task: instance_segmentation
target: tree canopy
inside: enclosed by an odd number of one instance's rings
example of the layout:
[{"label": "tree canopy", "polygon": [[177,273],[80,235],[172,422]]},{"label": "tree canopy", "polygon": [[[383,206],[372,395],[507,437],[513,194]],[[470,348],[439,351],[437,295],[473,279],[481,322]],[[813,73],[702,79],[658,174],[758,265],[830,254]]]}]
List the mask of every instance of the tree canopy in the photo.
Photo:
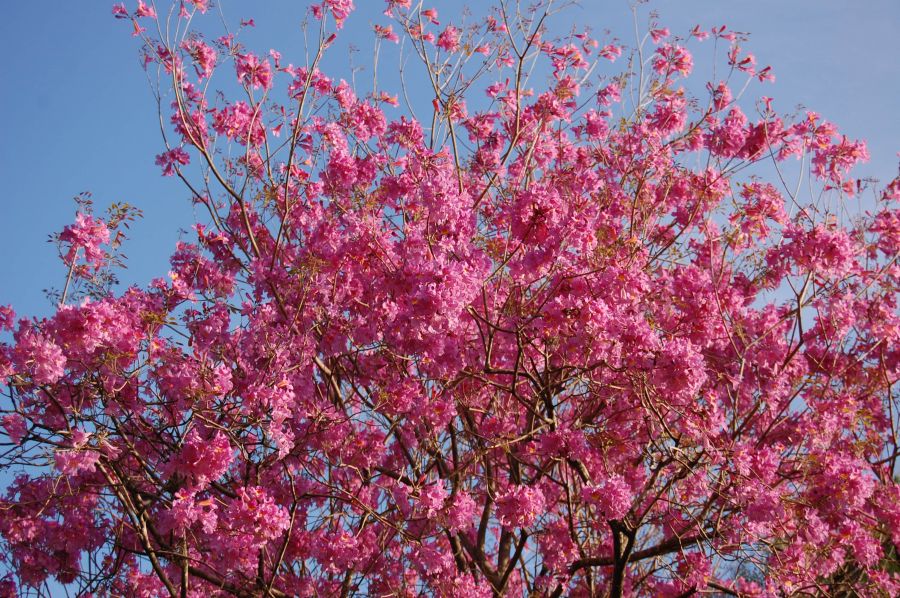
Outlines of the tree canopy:
[{"label": "tree canopy", "polygon": [[[880,185],[850,174],[868,151],[815,113],[782,114],[762,91],[773,72],[745,51],[746,37],[723,27],[674,33],[652,21],[631,47],[566,25],[566,6],[547,0],[530,5],[502,0],[473,13],[447,15],[411,0],[387,0],[382,22],[373,24],[374,64],[383,48],[396,47],[404,85],[390,91],[321,71],[321,62],[355,9],[351,0],[326,0],[309,8],[307,57],[246,48],[240,34],[219,21],[207,0],[113,6],[137,41],[159,105],[165,146],[155,158],[164,176],[178,177],[199,211],[191,238],[177,244],[169,273],[146,286],[119,290],[113,283],[125,229],[137,210],[122,203],[99,215],[82,199],[76,220],[55,237],[67,274],[54,315],[37,320],[1,307],[0,468],[7,486],[0,500],[0,596],[46,595],[61,584],[81,596],[476,596],[897,595],[900,591],[900,487],[896,482],[898,447],[900,178]],[[708,81],[693,74],[693,51],[714,55],[719,75]],[[847,200],[863,196],[863,211]]]}]

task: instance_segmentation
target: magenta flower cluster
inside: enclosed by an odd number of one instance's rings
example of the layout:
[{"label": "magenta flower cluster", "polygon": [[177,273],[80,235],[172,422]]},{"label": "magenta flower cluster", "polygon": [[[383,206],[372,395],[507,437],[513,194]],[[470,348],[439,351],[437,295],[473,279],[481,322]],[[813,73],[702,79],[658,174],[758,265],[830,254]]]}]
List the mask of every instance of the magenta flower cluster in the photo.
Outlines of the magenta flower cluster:
[{"label": "magenta flower cluster", "polygon": [[[773,75],[742,48],[746,37],[722,27],[676,34],[653,23],[634,49],[579,28],[551,27],[558,3],[538,2],[530,11],[506,1],[466,15],[402,0],[389,0],[372,34],[379,62],[398,58],[409,88],[385,91],[369,77],[330,77],[323,57],[342,43],[354,2],[324,0],[310,6],[308,57],[254,52],[240,40],[251,19],[216,37],[212,2],[174,0],[169,7],[142,1],[112,8],[139,41],[146,67],[156,75],[166,142],[155,159],[163,174],[182,182],[199,217],[173,251],[169,272],[145,286],[119,290],[110,282],[128,213],[121,205],[103,217],[84,207],[56,238],[68,277],[53,315],[32,320],[0,307],[0,597],[60,587],[84,596],[689,596],[900,595],[900,487],[897,483],[900,361],[900,179],[877,185],[853,173],[868,151],[815,113],[781,114],[772,99],[749,97]],[[690,86],[696,51],[709,51],[728,75]],[[851,215],[851,196],[867,208]]]}]

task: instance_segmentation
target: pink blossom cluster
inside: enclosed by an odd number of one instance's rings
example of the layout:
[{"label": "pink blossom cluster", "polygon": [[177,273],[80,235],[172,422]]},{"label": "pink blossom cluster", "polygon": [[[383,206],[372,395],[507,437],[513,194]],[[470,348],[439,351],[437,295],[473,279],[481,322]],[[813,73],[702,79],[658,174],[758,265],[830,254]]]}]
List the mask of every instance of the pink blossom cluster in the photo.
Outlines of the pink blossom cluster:
[{"label": "pink blossom cluster", "polygon": [[[161,119],[169,141],[156,163],[188,189],[198,220],[172,252],[169,273],[140,288],[95,285],[87,295],[64,291],[53,314],[30,319],[0,307],[0,479],[0,595],[31,594],[59,583],[72,593],[100,596],[469,596],[896,595],[900,593],[898,447],[900,180],[875,188],[870,210],[848,219],[846,198],[870,184],[850,171],[868,157],[864,147],[815,114],[778,114],[771,98],[748,99],[771,75],[739,47],[747,37],[724,27],[680,33],[651,22],[644,72],[636,60],[643,51],[577,27],[557,38],[550,2],[525,12],[489,6],[481,19],[440,6],[390,0],[373,36],[403,44],[377,46],[382,66],[392,55],[426,84],[400,94],[366,78],[325,74],[354,8],[350,1],[326,0],[312,6],[310,58],[252,51],[244,38],[252,19],[215,39],[208,1],[115,4],[114,17],[132,24],[148,67],[160,67]],[[75,283],[114,267],[122,210],[102,219],[84,211],[57,237]],[[689,86],[694,54],[705,37],[728,43],[724,78]],[[787,183],[785,160],[811,166],[807,190]],[[210,86],[221,67],[230,70],[219,91]]]},{"label": "pink blossom cluster", "polygon": [[73,224],[67,225],[59,235],[59,241],[67,248],[63,258],[66,263],[72,265],[78,258],[79,252],[83,250],[85,261],[95,269],[102,267],[106,260],[106,252],[100,247],[110,241],[109,230],[105,222],[92,216],[79,212]]}]

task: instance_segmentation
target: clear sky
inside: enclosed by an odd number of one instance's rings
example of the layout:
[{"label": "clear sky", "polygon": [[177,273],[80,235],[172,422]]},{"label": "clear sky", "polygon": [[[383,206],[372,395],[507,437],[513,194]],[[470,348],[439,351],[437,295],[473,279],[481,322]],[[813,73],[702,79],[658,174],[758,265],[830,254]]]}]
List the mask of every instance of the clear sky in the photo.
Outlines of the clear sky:
[{"label": "clear sky", "polygon": [[[20,315],[46,314],[51,308],[41,289],[62,286],[65,274],[47,237],[73,218],[72,195],[90,190],[100,210],[113,201],[126,201],[142,209],[146,217],[133,228],[132,240],[125,247],[130,267],[122,279],[143,284],[168,270],[167,261],[181,230],[192,223],[192,207],[176,178],[162,178],[153,161],[162,148],[156,110],[127,24],[111,18],[109,0],[85,0],[77,2],[5,2],[0,23],[0,176],[4,182],[0,223],[4,254],[0,262],[0,304],[12,303]],[[857,172],[886,180],[896,175],[900,142],[900,0],[657,0],[650,5],[660,13],[660,23],[683,35],[696,23],[705,28],[721,24],[753,34],[747,47],[762,65],[772,64],[778,81],[757,91],[776,98],[775,108],[786,112],[801,104],[836,122],[849,137],[868,139],[872,161]],[[258,25],[244,41],[262,52],[273,46],[284,53],[286,62],[301,62],[302,39],[298,27],[307,3],[302,0],[219,0],[229,21],[252,16]],[[597,31],[609,28],[625,42],[633,42],[628,0],[581,0],[581,5],[560,18],[593,24]],[[371,22],[381,22],[382,0],[356,0],[362,8],[349,21],[344,35],[362,45],[371,39],[366,32]],[[331,76],[348,78],[347,54],[333,55],[326,67]],[[442,22],[453,21],[453,7],[461,9],[464,3],[440,2]],[[390,71],[384,68],[381,87],[391,89]],[[696,77],[706,76],[702,61],[697,61]],[[355,62],[364,64],[368,54],[361,52]],[[131,10],[137,1],[127,0]]]}]

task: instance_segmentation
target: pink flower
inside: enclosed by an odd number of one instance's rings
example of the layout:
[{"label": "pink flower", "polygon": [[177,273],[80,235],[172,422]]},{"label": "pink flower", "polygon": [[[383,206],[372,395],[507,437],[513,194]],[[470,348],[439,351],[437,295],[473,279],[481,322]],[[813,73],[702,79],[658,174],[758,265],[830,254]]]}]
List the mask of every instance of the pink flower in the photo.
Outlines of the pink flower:
[{"label": "pink flower", "polygon": [[571,100],[580,94],[580,86],[577,80],[569,75],[567,75],[557,82],[554,92],[557,96],[559,98],[564,101]]},{"label": "pink flower", "polygon": [[448,529],[455,530],[465,529],[470,528],[478,508],[474,499],[467,492],[458,492],[453,499],[448,511]]},{"label": "pink flower", "polygon": [[781,224],[787,222],[787,216],[784,210],[784,199],[775,187],[769,184],[755,182],[744,186],[739,196],[746,200],[742,214],[735,214],[732,218],[733,222],[740,221],[742,230],[745,234],[764,236],[769,233],[768,220]]},{"label": "pink flower", "polygon": [[99,454],[92,450],[66,450],[56,452],[55,457],[56,468],[65,475],[74,476],[83,471],[94,471],[96,462],[99,460]]},{"label": "pink flower", "polygon": [[711,575],[711,565],[709,559],[701,552],[692,552],[682,556],[678,569],[678,575],[680,579],[680,587],[685,590],[693,592],[698,588],[706,587],[707,582]]},{"label": "pink flower", "polygon": [[27,422],[20,414],[16,413],[6,414],[2,419],[2,425],[5,430],[8,437],[13,444],[20,445],[27,433]]},{"label": "pink flower", "polygon": [[[730,62],[740,70],[751,74],[751,75],[755,74],[756,60],[754,54],[748,54],[739,60],[737,60],[737,53],[735,52]],[[735,46],[736,50],[737,46]]]},{"label": "pink flower", "polygon": [[702,41],[708,38],[710,34],[706,31],[702,30],[699,25],[695,25],[690,32],[690,36],[695,38],[700,41]]},{"label": "pink flower", "polygon": [[661,28],[657,29],[651,29],[649,33],[652,39],[653,43],[659,43],[663,39],[670,35],[670,30],[667,28]]},{"label": "pink flower", "polygon": [[352,0],[324,0],[321,4],[311,6],[313,16],[318,19],[322,18],[324,9],[328,9],[331,13],[335,20],[336,25],[338,29],[342,28],[345,20],[351,14],[355,8],[354,4]]},{"label": "pink flower", "polygon": [[447,27],[438,37],[436,44],[438,47],[448,52],[455,52],[459,47],[459,29],[451,25]]},{"label": "pink flower", "polygon": [[729,112],[722,123],[712,128],[706,137],[707,146],[713,155],[726,157],[733,157],[738,155],[744,147],[747,137],[747,118],[739,107],[735,106]]},{"label": "pink flower", "polygon": [[436,9],[430,8],[432,9],[426,9],[421,11],[421,16],[427,19],[429,19],[432,24],[437,25],[439,24],[438,19],[437,21],[438,13]]},{"label": "pink flower", "polygon": [[68,250],[63,259],[67,264],[71,264],[76,260],[79,250],[85,250],[85,260],[96,270],[103,266],[107,257],[105,253],[100,246],[109,242],[109,229],[104,221],[79,212],[76,216],[76,220],[74,224],[66,226],[59,235],[60,242],[68,246]]},{"label": "pink flower", "polygon": [[427,517],[431,518],[435,517],[438,512],[443,509],[444,503],[447,493],[442,482],[429,485],[420,492],[419,504],[424,508]]},{"label": "pink flower", "polygon": [[385,103],[392,106],[398,106],[399,102],[397,96],[392,96],[384,91],[380,91],[377,100]]},{"label": "pink flower", "polygon": [[339,106],[344,110],[348,110],[357,102],[357,98],[349,84],[342,79],[339,84],[335,87],[334,94]]},{"label": "pink flower", "polygon": [[174,471],[182,475],[192,476],[201,485],[209,481],[213,481],[221,477],[227,470],[233,458],[233,451],[227,437],[220,430],[210,439],[203,438],[197,428],[193,428],[186,437],[184,443],[175,463]]},{"label": "pink flower", "polygon": [[155,9],[152,5],[148,6],[143,0],[139,0],[138,5],[135,16],[141,18],[139,17],[157,18],[157,13],[156,15]]},{"label": "pink flower", "polygon": [[386,0],[388,7],[385,12],[385,16],[391,16],[392,11],[397,8],[402,8],[409,9],[411,6],[411,0]]},{"label": "pink flower", "polygon": [[255,147],[260,145],[265,141],[266,131],[258,113],[246,103],[241,101],[228,106],[222,109],[213,112],[213,118],[212,127],[214,131],[238,142],[243,145],[249,145]]},{"label": "pink flower", "polygon": [[544,494],[539,488],[530,486],[514,486],[496,499],[498,518],[503,526],[509,528],[527,527],[533,524],[537,518],[544,512],[545,506]]},{"label": "pink flower", "polygon": [[237,55],[236,68],[238,79],[241,83],[255,89],[257,88],[270,89],[272,84],[272,77],[271,66],[268,60],[261,60],[255,55],[251,53]]},{"label": "pink flower", "polygon": [[852,238],[843,230],[818,225],[809,230],[793,223],[785,226],[783,235],[789,241],[779,248],[775,249],[766,257],[769,265],[777,268],[791,266],[798,267],[805,271],[814,271],[835,275],[842,275],[853,267],[855,256],[859,250]]},{"label": "pink flower", "polygon": [[590,138],[595,139],[601,139],[605,137],[609,130],[608,124],[606,119],[610,116],[609,112],[588,111],[584,116],[585,122],[585,131]]},{"label": "pink flower", "polygon": [[177,492],[170,508],[163,518],[160,527],[163,533],[173,532],[180,534],[192,528],[195,524],[199,524],[201,529],[208,534],[213,533],[216,529],[218,520],[216,503],[213,499],[197,500],[196,492],[182,487]]},{"label": "pink flower", "polygon": [[214,49],[199,39],[191,39],[183,43],[183,48],[190,54],[194,61],[197,74],[200,79],[207,78],[212,74],[217,60],[217,54]]},{"label": "pink flower", "polygon": [[202,13],[206,13],[208,9],[209,0],[184,0],[186,1],[194,6],[198,11]]},{"label": "pink flower", "polygon": [[844,135],[839,143],[830,143],[822,139],[817,145],[812,159],[813,171],[820,179],[826,179],[835,184],[841,184],[845,175],[856,165],[869,160],[869,154],[865,142],[861,141],[851,141]]},{"label": "pink flower", "polygon": [[374,28],[377,38],[385,39],[392,42],[397,43],[399,42],[399,38],[396,33],[393,32],[392,26],[389,25],[386,27],[375,24]]},{"label": "pink flower", "polygon": [[238,497],[229,504],[227,521],[232,528],[251,533],[259,540],[258,545],[277,537],[289,526],[289,518],[286,510],[275,504],[274,499],[267,493],[265,489],[257,486],[240,487],[237,492]]},{"label": "pink flower", "polygon": [[617,58],[621,56],[622,52],[622,48],[619,45],[609,44],[600,49],[599,55],[613,63]]},{"label": "pink flower", "polygon": [[667,76],[673,72],[678,72],[684,76],[690,75],[693,65],[692,55],[684,48],[676,44],[665,44],[656,49],[655,57],[653,63],[653,67],[656,72]]},{"label": "pink flower", "polygon": [[116,19],[123,19],[128,18],[129,14],[124,3],[117,3],[112,6],[112,13]]},{"label": "pink flower", "polygon": [[733,101],[733,97],[729,88],[724,81],[718,84],[714,90],[709,83],[707,87],[711,90],[713,97],[713,106],[716,111],[721,111]]},{"label": "pink flower", "polygon": [[178,164],[186,165],[190,163],[190,156],[182,148],[174,148],[156,156],[155,164],[163,168],[163,176],[174,176]]},{"label": "pink flower", "polygon": [[13,330],[15,318],[15,313],[11,306],[0,306],[0,331],[7,330]]},{"label": "pink flower", "polygon": [[583,499],[589,504],[596,506],[605,519],[615,520],[623,518],[628,512],[631,507],[633,499],[631,487],[622,476],[615,474],[600,484],[592,486],[584,486],[582,493]]},{"label": "pink flower", "polygon": [[605,106],[609,106],[612,104],[620,101],[620,90],[617,84],[613,83],[599,90],[597,94],[597,100],[600,105]]},{"label": "pink flower", "polygon": [[17,341],[13,354],[14,363],[22,372],[30,372],[33,380],[36,384],[53,384],[64,376],[67,360],[61,348],[51,339],[25,325],[15,335]]},{"label": "pink flower", "polygon": [[690,401],[697,393],[707,378],[702,354],[698,351],[698,347],[685,338],[674,338],[665,343],[657,359],[656,368],[653,374],[653,379],[659,389],[670,397],[673,402]]},{"label": "pink flower", "polygon": [[383,112],[378,108],[367,102],[359,102],[352,107],[347,115],[347,125],[356,136],[362,141],[366,141],[373,137],[383,135],[386,129],[386,122]]}]

